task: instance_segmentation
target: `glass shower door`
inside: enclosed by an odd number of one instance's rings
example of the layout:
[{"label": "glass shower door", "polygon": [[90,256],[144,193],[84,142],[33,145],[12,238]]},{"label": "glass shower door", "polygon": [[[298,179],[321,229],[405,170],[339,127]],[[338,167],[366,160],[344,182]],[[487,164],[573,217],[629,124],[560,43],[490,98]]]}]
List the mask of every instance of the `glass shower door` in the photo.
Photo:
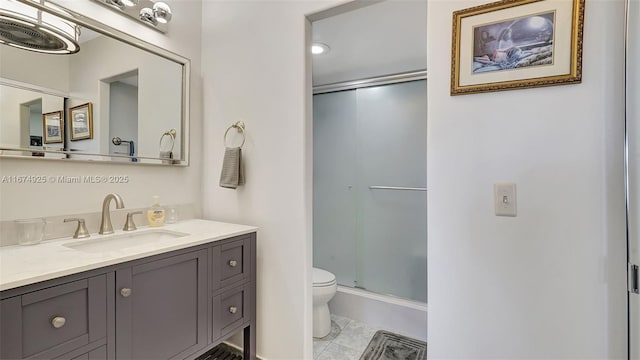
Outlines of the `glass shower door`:
[{"label": "glass shower door", "polygon": [[338,283],[347,286],[354,286],[356,277],[356,209],[355,205],[356,157],[356,92],[354,90],[315,95],[313,99],[314,162],[313,207],[313,247],[314,267],[325,269],[335,274]]},{"label": "glass shower door", "polygon": [[427,113],[426,80],[359,89],[357,93],[358,158],[358,211],[359,215],[358,248],[359,259],[357,286],[368,290],[423,302],[427,302],[427,226],[426,157]]},{"label": "glass shower door", "polygon": [[426,184],[426,80],[314,95],[314,135],[313,248],[314,266],[325,269],[335,274],[339,284],[424,302],[427,296],[426,283],[427,279]]}]

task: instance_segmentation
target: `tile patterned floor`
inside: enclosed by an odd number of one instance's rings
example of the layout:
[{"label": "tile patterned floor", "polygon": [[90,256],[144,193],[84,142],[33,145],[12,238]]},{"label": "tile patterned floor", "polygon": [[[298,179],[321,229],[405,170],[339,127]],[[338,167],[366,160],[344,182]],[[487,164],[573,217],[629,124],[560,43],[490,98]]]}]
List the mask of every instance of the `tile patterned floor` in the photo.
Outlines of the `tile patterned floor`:
[{"label": "tile patterned floor", "polygon": [[332,326],[330,334],[323,338],[314,340],[313,344],[314,360],[358,360],[366,348],[376,331],[381,329],[373,327],[361,322],[331,314]]}]

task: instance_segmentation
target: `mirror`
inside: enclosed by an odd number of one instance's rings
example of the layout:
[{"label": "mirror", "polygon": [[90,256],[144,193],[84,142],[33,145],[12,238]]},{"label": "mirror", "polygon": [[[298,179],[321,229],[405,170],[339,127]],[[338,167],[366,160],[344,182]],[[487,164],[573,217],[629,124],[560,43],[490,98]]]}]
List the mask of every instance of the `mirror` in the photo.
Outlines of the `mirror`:
[{"label": "mirror", "polygon": [[55,15],[79,25],[79,51],[69,54],[47,54],[23,49],[2,43],[0,49],[2,64],[0,68],[0,156],[39,158],[91,160],[131,163],[188,165],[188,94],[189,60],[94,21],[57,7],[50,8],[48,3],[29,3],[21,1],[21,5]]}]

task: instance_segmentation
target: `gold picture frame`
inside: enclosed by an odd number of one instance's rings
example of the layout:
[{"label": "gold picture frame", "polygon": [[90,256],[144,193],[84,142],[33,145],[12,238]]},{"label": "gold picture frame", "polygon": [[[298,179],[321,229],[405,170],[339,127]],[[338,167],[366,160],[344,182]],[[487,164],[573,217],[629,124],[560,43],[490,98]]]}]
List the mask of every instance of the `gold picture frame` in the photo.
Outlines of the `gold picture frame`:
[{"label": "gold picture frame", "polygon": [[451,83],[451,95],[457,95],[581,83],[582,77],[582,44],[585,0],[504,0],[453,12]]},{"label": "gold picture frame", "polygon": [[69,116],[70,130],[70,140],[73,141],[89,139],[93,139],[93,127],[92,106],[92,102],[87,103],[70,108]]},{"label": "gold picture frame", "polygon": [[58,143],[62,143],[64,138],[63,113],[60,109],[60,111],[49,112],[42,115],[43,121],[43,139],[45,144]]}]

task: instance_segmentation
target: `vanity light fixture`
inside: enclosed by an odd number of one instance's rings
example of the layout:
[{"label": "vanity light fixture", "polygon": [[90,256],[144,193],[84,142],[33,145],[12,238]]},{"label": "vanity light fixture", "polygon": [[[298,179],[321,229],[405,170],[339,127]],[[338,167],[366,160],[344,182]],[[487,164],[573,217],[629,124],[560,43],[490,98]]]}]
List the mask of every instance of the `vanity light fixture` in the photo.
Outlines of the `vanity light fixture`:
[{"label": "vanity light fixture", "polygon": [[[74,23],[21,2],[8,0],[0,0],[0,43],[18,48],[42,53],[55,54],[72,54],[78,52],[80,48],[78,42],[80,31],[79,27]],[[56,11],[65,11],[47,1],[39,0],[37,2],[45,8],[50,8]]]},{"label": "vanity light fixture", "polygon": [[115,7],[116,8],[121,10],[126,8],[127,7],[134,7],[138,5],[139,1],[140,0],[107,0],[104,2]]},{"label": "vanity light fixture", "polygon": [[311,48],[312,54],[317,55],[329,52],[330,48],[329,46],[323,43],[322,43],[316,42],[318,43],[313,43]]},{"label": "vanity light fixture", "polygon": [[172,15],[170,7],[165,3],[163,2],[158,2],[153,5],[153,13],[156,20],[161,23],[168,23],[171,19]]},{"label": "vanity light fixture", "polygon": [[152,0],[93,0],[95,1],[108,6],[112,9],[134,18],[151,27],[162,32],[167,32],[167,23],[172,19],[172,12],[170,7],[164,2],[155,2]]},{"label": "vanity light fixture", "polygon": [[125,5],[122,0],[107,0],[106,3],[116,8],[121,10],[125,8]]},{"label": "vanity light fixture", "polygon": [[139,14],[140,20],[146,23],[151,24],[155,26],[158,22],[154,15],[153,9],[149,8],[144,8],[142,9],[141,9]]},{"label": "vanity light fixture", "polygon": [[130,7],[137,6],[139,2],[139,0],[120,0],[125,6]]}]

